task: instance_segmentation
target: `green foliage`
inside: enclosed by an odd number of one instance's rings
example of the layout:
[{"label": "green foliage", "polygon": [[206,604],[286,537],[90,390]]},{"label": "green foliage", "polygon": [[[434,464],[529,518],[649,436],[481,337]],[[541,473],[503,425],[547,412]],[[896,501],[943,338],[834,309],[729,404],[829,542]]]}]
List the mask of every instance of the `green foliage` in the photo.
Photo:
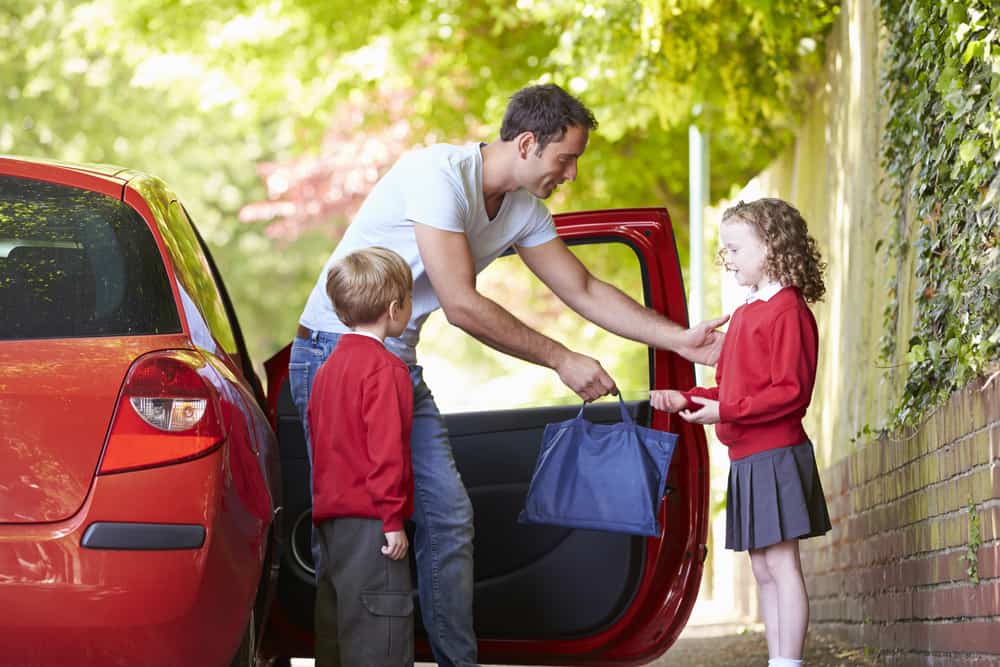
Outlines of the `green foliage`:
[{"label": "green foliage", "polygon": [[[713,192],[717,197],[755,173],[787,142],[808,91],[808,80],[822,62],[822,38],[839,10],[836,0],[539,0],[375,0],[360,11],[346,1],[292,0],[264,5],[236,0],[117,0],[115,9],[132,30],[156,39],[164,50],[193,53],[227,72],[230,80],[258,105],[279,105],[295,122],[298,146],[313,146],[339,105],[361,99],[377,100],[389,91],[408,91],[407,115],[416,143],[438,140],[462,141],[495,134],[509,94],[527,84],[552,80],[579,94],[595,111],[602,126],[587,154],[585,176],[566,201],[570,208],[684,203],[687,179],[686,126],[695,119],[713,134]],[[366,122],[371,126],[385,120],[384,110],[372,104]]]},{"label": "green foliage", "polygon": [[269,237],[264,226],[238,223],[236,214],[244,204],[265,196],[254,163],[272,157],[281,145],[282,123],[241,100],[235,86],[224,85],[225,75],[182,53],[167,53],[123,30],[111,0],[38,3],[31,0],[0,2],[0,96],[0,152],[69,161],[118,164],[157,175],[172,187],[191,214],[213,252],[234,301],[254,360],[261,362],[291,337],[305,297],[333,241],[314,233],[294,242],[278,242]]},{"label": "green foliage", "polygon": [[905,385],[888,428],[915,424],[934,406],[985,370],[1000,354],[1000,207],[1000,8],[988,0],[881,0],[879,9],[888,40],[882,83],[889,109],[882,150],[883,165],[892,194],[889,203],[896,217],[885,250],[901,276],[907,271],[910,258],[915,262],[913,332],[902,350],[898,349],[900,304],[908,302],[896,277],[889,283],[890,302],[884,313],[885,330],[880,344],[884,360],[893,361],[902,357],[908,367]]}]

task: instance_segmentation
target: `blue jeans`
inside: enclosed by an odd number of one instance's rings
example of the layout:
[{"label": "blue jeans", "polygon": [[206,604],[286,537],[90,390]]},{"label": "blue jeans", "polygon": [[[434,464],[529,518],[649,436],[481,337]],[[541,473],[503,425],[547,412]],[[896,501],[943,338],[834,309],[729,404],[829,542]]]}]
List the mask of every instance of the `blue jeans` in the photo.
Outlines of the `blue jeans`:
[{"label": "blue jeans", "polygon": [[[411,365],[410,372],[414,387],[414,410],[411,440],[412,465],[415,485],[413,521],[415,525],[414,546],[421,614],[435,659],[439,665],[462,667],[477,664],[477,645],[473,627],[473,514],[471,502],[456,467],[446,425],[422,376],[422,368]],[[289,380],[292,397],[303,420],[310,462],[312,451],[308,426],[305,418],[311,387],[318,369],[336,346],[340,334],[314,332],[310,339],[295,338],[292,346],[289,365]]]}]

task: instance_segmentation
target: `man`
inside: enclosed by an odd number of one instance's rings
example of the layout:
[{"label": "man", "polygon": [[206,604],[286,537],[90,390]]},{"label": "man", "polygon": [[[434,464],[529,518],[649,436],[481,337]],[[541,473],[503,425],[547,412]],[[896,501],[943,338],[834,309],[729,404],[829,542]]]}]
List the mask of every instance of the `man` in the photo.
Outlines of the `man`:
[{"label": "man", "polygon": [[659,348],[670,349],[698,362],[715,363],[722,337],[713,330],[725,320],[707,321],[688,331],[591,275],[559,238],[548,210],[542,202],[561,184],[577,177],[577,164],[597,123],[586,106],[554,84],[527,87],[512,96],[502,123],[500,139],[488,144],[432,146],[403,156],[374,187],[321,273],[301,318],[298,335],[293,344],[289,372],[295,403],[303,415],[315,371],[348,329],[337,319],[324,290],[327,268],[340,257],[357,248],[378,245],[397,251],[410,263],[414,278],[413,316],[407,329],[398,339],[386,339],[386,346],[410,365],[414,388],[414,411],[411,443],[415,484],[414,541],[421,612],[435,658],[440,665],[475,665],[478,656],[472,621],[472,506],[457,472],[445,424],[420,373],[415,352],[421,326],[431,312],[441,306],[449,322],[499,351],[553,369],[567,386],[587,402],[617,391],[614,382],[597,360],[574,351],[523,324],[500,305],[477,292],[475,274],[512,246],[524,262],[560,299],[585,318],[618,335]]}]

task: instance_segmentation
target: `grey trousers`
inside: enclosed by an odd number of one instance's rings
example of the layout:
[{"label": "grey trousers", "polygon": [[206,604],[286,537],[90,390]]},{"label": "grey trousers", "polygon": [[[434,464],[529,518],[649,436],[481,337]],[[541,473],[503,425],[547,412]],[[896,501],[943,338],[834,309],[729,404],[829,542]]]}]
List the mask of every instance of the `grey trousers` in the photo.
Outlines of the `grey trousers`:
[{"label": "grey trousers", "polygon": [[410,667],[414,661],[413,635],[414,629],[411,573],[408,559],[393,561],[379,551],[385,543],[381,520],[359,518],[338,518],[320,522],[317,529],[321,552],[320,569],[317,573],[318,585],[332,583],[337,599],[337,621],[334,628],[316,628],[321,633],[332,632],[339,635],[340,664],[344,667]]}]

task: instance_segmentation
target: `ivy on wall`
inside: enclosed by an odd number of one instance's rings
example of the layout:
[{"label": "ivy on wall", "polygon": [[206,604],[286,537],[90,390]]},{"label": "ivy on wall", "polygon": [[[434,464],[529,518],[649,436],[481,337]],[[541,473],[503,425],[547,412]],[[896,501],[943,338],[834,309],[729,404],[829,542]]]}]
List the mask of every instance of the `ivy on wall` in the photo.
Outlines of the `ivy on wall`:
[{"label": "ivy on wall", "polygon": [[[994,0],[880,0],[878,4],[887,46],[883,71],[883,90],[889,110],[881,151],[894,221],[883,249],[896,267],[896,276],[890,280],[881,347],[882,361],[906,367],[904,388],[886,429],[914,425],[935,405],[985,371],[1000,355],[1000,102],[1000,5]],[[906,341],[899,310],[912,302],[913,332]],[[912,261],[912,279],[900,279],[908,274]],[[909,285],[913,294],[900,293]]]}]

